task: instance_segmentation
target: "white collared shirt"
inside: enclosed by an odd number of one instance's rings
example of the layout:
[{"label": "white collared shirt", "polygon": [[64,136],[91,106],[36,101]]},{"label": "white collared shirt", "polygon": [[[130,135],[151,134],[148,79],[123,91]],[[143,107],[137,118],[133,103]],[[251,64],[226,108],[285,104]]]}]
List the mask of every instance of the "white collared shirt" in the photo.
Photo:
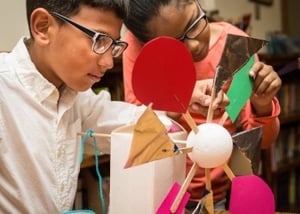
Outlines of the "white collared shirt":
[{"label": "white collared shirt", "polygon": [[68,88],[64,90],[60,97],[57,88],[41,75],[37,70],[31,60],[22,38],[11,53],[0,53],[0,213],[31,213],[48,213],[52,214],[71,209],[76,191],[77,179],[80,168],[79,160],[80,148],[80,137],[77,137],[77,133],[90,129],[102,133],[110,133],[115,127],[132,123],[143,110],[133,105],[122,102],[111,101],[108,92],[102,92],[97,96],[90,90],[82,93],[78,93]]}]

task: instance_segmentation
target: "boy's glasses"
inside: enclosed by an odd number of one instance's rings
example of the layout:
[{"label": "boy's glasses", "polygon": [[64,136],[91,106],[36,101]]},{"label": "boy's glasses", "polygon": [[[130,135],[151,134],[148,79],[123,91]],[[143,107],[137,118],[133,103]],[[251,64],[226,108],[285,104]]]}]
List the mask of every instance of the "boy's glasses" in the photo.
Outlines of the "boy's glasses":
[{"label": "boy's glasses", "polygon": [[93,42],[92,46],[92,50],[97,54],[103,54],[109,50],[112,46],[112,57],[116,57],[120,56],[127,47],[129,45],[125,42],[120,40],[115,40],[107,34],[94,31],[94,30],[89,29],[66,17],[58,13],[54,12],[50,12],[51,15],[72,25],[88,35],[92,40]]},{"label": "boy's glasses", "polygon": [[207,26],[208,22],[207,17],[203,10],[202,9],[198,0],[195,0],[195,2],[199,10],[200,15],[199,16],[187,29],[183,34],[182,36],[177,39],[181,41],[182,41],[186,39],[194,39],[198,36],[204,31]]}]

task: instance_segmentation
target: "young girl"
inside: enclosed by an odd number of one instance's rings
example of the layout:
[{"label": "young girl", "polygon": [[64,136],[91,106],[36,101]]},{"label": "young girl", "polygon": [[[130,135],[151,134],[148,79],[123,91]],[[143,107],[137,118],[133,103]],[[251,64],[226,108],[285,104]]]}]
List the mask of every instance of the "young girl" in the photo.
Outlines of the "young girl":
[{"label": "young girl", "polygon": [[[129,5],[130,11],[125,23],[128,29],[126,40],[129,44],[128,49],[124,52],[123,59],[123,65],[125,92],[125,97],[126,101],[131,103],[140,104],[134,94],[131,81],[133,65],[144,43],[158,36],[169,36],[177,39],[184,43],[192,55],[196,69],[197,83],[194,90],[190,104],[189,110],[194,120],[198,125],[206,122],[206,116],[208,107],[211,100],[210,94],[214,75],[229,33],[246,36],[244,32],[232,25],[224,22],[217,22],[209,23],[204,11],[201,7],[199,0],[131,0]],[[243,129],[250,129],[258,126],[263,125],[263,137],[262,148],[268,148],[275,140],[279,131],[279,122],[278,117],[280,110],[279,104],[275,96],[281,85],[281,80],[271,66],[266,65],[258,60],[254,65],[249,73],[254,79],[253,93],[245,106],[240,113],[238,121],[232,124],[228,118],[224,125],[232,135],[237,129],[239,123]],[[211,170],[212,187],[215,204],[215,208],[225,209],[226,196],[230,183],[227,177],[221,168],[215,168]],[[205,187],[205,183],[204,170],[200,168],[194,177],[188,189],[191,195],[187,208],[193,209],[203,194]],[[215,113],[214,122],[218,122],[224,110],[224,108],[229,102],[226,96],[218,96],[214,102],[213,107]],[[183,117],[177,116],[180,123],[190,132],[190,129]],[[187,159],[187,171],[188,173],[192,164],[191,160]],[[184,82],[184,70],[182,70],[182,77]]]}]

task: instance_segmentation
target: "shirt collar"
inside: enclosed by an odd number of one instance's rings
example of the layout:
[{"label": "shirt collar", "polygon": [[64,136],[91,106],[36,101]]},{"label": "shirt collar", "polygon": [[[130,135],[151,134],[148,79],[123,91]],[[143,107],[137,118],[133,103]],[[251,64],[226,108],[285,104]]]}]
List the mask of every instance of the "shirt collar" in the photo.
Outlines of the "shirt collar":
[{"label": "shirt collar", "polygon": [[[59,97],[59,93],[58,89],[41,74],[31,60],[29,53],[24,42],[27,39],[23,36],[12,51],[12,56],[13,54],[16,61],[16,73],[21,83],[32,95],[38,102],[42,102],[47,99],[51,97],[51,98],[56,97],[58,103]],[[71,89],[66,87],[63,94],[65,96],[71,96],[67,99],[75,99],[77,92]]]}]

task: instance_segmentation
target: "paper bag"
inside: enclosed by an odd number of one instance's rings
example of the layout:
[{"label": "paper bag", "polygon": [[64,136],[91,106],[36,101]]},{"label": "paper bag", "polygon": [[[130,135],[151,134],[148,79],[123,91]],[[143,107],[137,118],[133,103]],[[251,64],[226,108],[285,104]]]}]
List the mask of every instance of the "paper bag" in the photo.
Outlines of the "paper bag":
[{"label": "paper bag", "polygon": [[[124,169],[129,153],[133,136],[134,125],[130,125],[121,127],[113,131],[111,136],[110,189],[109,214],[118,214],[122,213],[127,214],[153,214],[159,206],[170,189],[175,182],[182,183],[185,178],[185,171],[186,157],[183,153],[176,156],[150,162],[140,165]],[[182,127],[181,131],[168,134],[172,139],[185,140],[187,135],[186,131]]]}]

